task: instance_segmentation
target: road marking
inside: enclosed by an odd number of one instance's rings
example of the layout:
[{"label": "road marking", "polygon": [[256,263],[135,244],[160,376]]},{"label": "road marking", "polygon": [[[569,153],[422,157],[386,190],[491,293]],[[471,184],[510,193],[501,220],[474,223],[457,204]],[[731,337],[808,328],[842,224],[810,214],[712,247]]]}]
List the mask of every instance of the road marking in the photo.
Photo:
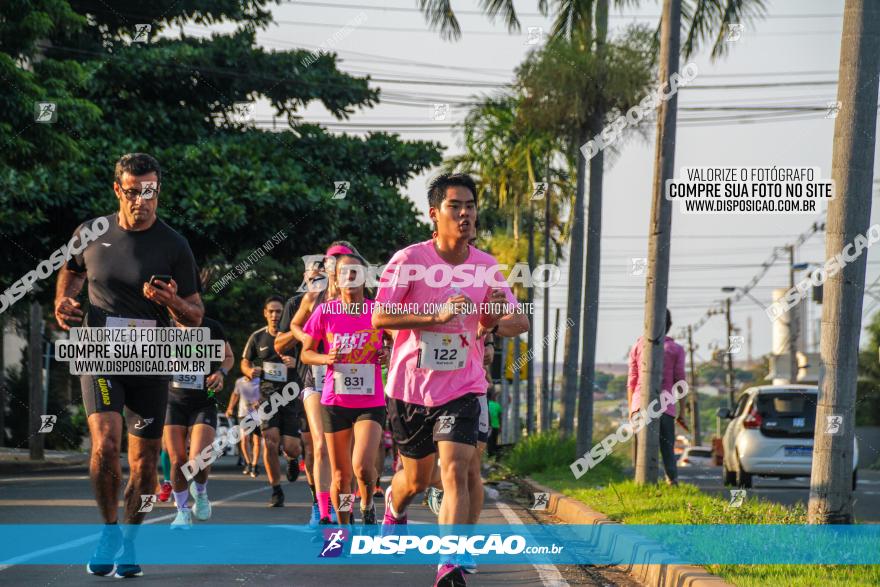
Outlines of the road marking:
[{"label": "road marking", "polygon": [[[47,548],[26,555],[22,555],[13,559],[8,560],[5,564],[0,565],[0,572],[19,564],[33,559],[43,555],[78,546],[97,540],[101,535],[97,533],[95,534]],[[236,499],[257,493],[267,491],[266,487],[259,488],[239,493],[223,499],[212,502],[212,505],[219,505],[230,502]],[[174,518],[176,515],[176,509],[174,513],[153,518],[146,520],[143,524],[151,524]]]},{"label": "road marking", "polygon": [[[569,587],[567,583],[555,565],[541,565],[533,564],[534,567],[542,583],[546,587]],[[524,525],[522,521],[516,513],[508,505],[496,500],[495,504],[509,524],[514,525]]]}]

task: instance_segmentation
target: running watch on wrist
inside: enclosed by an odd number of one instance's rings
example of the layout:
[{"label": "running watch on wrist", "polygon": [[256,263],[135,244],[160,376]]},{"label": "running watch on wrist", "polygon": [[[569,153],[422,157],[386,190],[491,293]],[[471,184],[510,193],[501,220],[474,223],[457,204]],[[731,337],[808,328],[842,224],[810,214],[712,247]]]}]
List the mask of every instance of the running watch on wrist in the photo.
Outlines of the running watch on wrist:
[{"label": "running watch on wrist", "polygon": [[221,367],[217,370],[220,372],[221,372],[224,377],[227,376],[228,376],[228,370],[223,367]]}]

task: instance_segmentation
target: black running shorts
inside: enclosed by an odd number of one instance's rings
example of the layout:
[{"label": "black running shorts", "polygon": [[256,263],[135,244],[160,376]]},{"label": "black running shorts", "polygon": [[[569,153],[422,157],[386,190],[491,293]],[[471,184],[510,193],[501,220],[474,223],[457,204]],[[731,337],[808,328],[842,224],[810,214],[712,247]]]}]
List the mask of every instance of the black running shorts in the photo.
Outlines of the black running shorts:
[{"label": "black running shorts", "polygon": [[116,412],[124,417],[129,434],[140,438],[151,439],[161,439],[165,420],[170,380],[166,378],[124,375],[105,376],[95,375],[81,375],[80,379],[83,401],[87,415],[106,412]]},{"label": "black running shorts", "polygon": [[269,419],[261,423],[260,428],[263,431],[275,428],[279,429],[280,435],[298,437],[301,435],[300,430],[300,413],[296,410],[295,405],[291,405],[279,407],[277,412]]},{"label": "black running shorts", "polygon": [[480,413],[479,395],[475,394],[467,394],[442,405],[431,407],[414,404],[391,398],[388,401],[388,412],[392,427],[393,437],[401,455],[414,459],[420,459],[436,452],[436,442],[447,441],[477,446],[478,428]]},{"label": "black running shorts", "polygon": [[191,401],[181,400],[172,393],[168,401],[165,424],[169,426],[172,425],[192,427],[198,424],[204,424],[216,429],[217,415],[218,413],[216,404],[213,400],[209,401],[195,402]]},{"label": "black running shorts", "polygon": [[368,420],[376,422],[381,428],[385,422],[386,414],[386,410],[385,406],[380,406],[369,408],[352,408],[340,406],[328,405],[322,405],[322,413],[325,432],[332,433],[353,428],[355,422],[363,420]]}]

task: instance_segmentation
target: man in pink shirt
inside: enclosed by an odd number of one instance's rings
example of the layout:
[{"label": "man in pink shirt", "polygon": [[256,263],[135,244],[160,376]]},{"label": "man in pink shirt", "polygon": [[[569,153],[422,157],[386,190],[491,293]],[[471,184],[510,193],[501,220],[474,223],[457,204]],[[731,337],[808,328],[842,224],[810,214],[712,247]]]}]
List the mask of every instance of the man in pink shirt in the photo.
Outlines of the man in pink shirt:
[{"label": "man in pink shirt", "polygon": [[[677,484],[677,469],[674,451],[676,402],[672,392],[674,384],[685,379],[685,349],[670,337],[665,335],[661,397],[668,396],[669,400],[665,412],[660,419],[660,450],[668,484]],[[630,416],[642,408],[641,400],[642,382],[648,380],[641,371],[644,364],[642,359],[644,350],[643,337],[639,337],[629,353],[629,363],[627,393]],[[666,311],[666,333],[668,334],[672,324],[670,311]]]},{"label": "man in pink shirt", "polygon": [[[482,346],[476,339],[488,332],[512,337],[528,330],[528,321],[496,265],[496,259],[468,244],[476,219],[476,186],[470,177],[463,174],[443,174],[432,181],[428,190],[429,214],[435,225],[435,238],[409,246],[393,255],[381,278],[372,324],[374,328],[396,330],[387,379],[388,411],[403,467],[393,478],[386,495],[385,525],[406,524],[406,508],[415,496],[429,486],[438,453],[444,494],[437,522],[446,525],[468,523],[470,507],[468,471],[477,443],[480,409],[479,396],[486,394],[487,384],[482,364]],[[462,567],[449,560],[440,565],[435,585],[464,585]]]}]

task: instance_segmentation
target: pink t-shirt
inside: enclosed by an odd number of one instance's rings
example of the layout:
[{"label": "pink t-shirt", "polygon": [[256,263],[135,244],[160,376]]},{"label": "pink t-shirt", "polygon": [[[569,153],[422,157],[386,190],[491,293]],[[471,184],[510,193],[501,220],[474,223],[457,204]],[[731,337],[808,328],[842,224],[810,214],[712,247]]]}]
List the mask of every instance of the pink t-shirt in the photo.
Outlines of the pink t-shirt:
[{"label": "pink t-shirt", "polygon": [[[664,340],[664,354],[661,396],[668,396],[669,400],[665,413],[674,416],[676,412],[676,405],[672,391],[673,387],[678,381],[685,380],[686,376],[685,369],[685,352],[683,347],[675,342],[673,338],[666,336]],[[643,337],[639,337],[631,349],[629,355],[628,388],[633,390],[630,407],[630,413],[641,410],[641,392],[642,382],[647,379],[642,372],[644,347]]]},{"label": "pink t-shirt", "polygon": [[[316,340],[323,340],[327,349],[342,348],[351,350],[340,355],[336,363],[327,367],[321,399],[321,404],[353,408],[371,408],[385,405],[378,354],[382,347],[383,330],[372,328],[371,320],[375,301],[366,299],[357,309],[358,313],[354,315],[343,313],[343,302],[339,299],[320,303],[303,327],[303,331]],[[373,374],[373,392],[369,394],[368,374],[371,370]]]},{"label": "pink t-shirt", "polygon": [[[493,287],[503,289],[510,307],[508,313],[520,306],[498,268],[493,256],[470,246],[467,260],[459,265],[452,265],[443,260],[435,250],[432,240],[412,245],[395,253],[382,275],[376,299],[386,313],[432,313],[451,296],[462,293],[476,305],[473,312],[455,317],[447,324],[416,330],[401,329],[395,337],[385,391],[390,397],[410,403],[432,407],[442,405],[469,393],[485,394],[488,385],[482,365],[483,349],[476,337],[480,316],[480,304],[486,301]],[[424,277],[417,278],[415,268],[425,269]]]}]

